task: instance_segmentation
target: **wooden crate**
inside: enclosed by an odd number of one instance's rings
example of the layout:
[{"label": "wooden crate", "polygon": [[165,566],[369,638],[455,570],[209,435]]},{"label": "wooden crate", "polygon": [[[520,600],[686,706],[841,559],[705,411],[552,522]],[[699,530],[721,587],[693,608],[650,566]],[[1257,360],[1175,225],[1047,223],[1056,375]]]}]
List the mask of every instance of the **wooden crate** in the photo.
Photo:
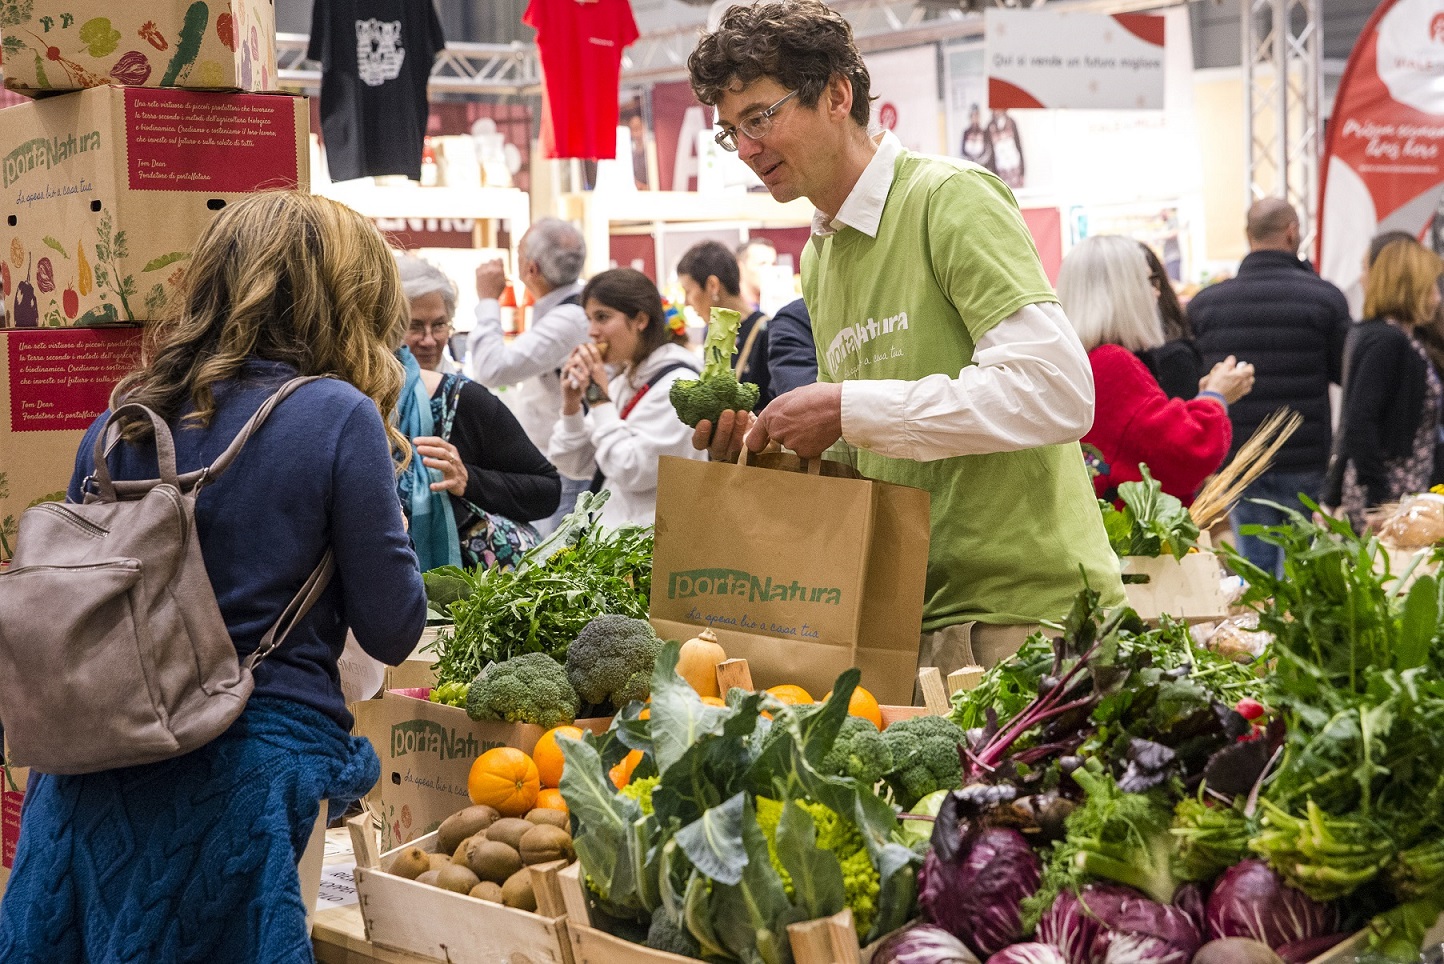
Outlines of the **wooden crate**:
[{"label": "wooden crate", "polygon": [[1121,560],[1124,576],[1146,576],[1147,582],[1124,582],[1124,589],[1130,605],[1144,620],[1157,620],[1164,614],[1192,623],[1220,620],[1228,615],[1230,602],[1222,587],[1224,572],[1216,556],[1210,550],[1188,554],[1181,561],[1169,556],[1154,558],[1130,556]]},{"label": "wooden crate", "polygon": [[[353,845],[356,853],[355,881],[367,939],[374,945],[449,964],[574,964],[564,915],[545,916],[468,897],[388,874],[380,870],[397,851],[378,856],[368,817],[352,820]],[[405,846],[418,846],[429,853],[436,852],[436,836],[433,832]]]}]

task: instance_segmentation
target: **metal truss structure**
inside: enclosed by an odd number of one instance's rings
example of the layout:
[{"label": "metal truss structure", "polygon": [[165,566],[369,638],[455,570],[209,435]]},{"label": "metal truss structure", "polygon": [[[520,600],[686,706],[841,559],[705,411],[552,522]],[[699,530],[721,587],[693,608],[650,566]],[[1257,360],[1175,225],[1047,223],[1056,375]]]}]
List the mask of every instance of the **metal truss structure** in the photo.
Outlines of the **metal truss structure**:
[{"label": "metal truss structure", "polygon": [[1266,197],[1280,197],[1289,201],[1299,213],[1304,251],[1311,247],[1317,230],[1317,213],[1322,146],[1321,106],[1323,81],[1321,0],[1242,0],[1242,62],[1244,74],[1247,159],[1247,204]]},{"label": "metal truss structure", "polygon": [[[517,94],[540,91],[541,80],[540,67],[535,48],[528,45],[490,44],[449,42],[434,63],[429,83],[433,91],[464,93]],[[279,77],[284,87],[319,90],[321,82],[320,64],[306,57],[309,39],[306,35],[281,33],[276,38]]]}]

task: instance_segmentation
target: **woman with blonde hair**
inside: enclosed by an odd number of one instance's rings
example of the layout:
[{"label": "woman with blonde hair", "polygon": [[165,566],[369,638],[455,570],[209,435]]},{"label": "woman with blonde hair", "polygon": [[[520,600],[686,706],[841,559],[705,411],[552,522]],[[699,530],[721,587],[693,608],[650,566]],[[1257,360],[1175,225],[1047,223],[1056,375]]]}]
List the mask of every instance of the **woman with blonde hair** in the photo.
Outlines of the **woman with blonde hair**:
[{"label": "woman with blonde hair", "polygon": [[1382,248],[1367,275],[1363,321],[1352,328],[1346,350],[1346,380],[1340,424],[1338,449],[1342,471],[1342,507],[1357,532],[1367,528],[1369,510],[1430,487],[1441,411],[1444,407],[1444,389],[1419,337],[1418,326],[1432,323],[1440,304],[1439,282],[1444,266],[1438,256],[1410,238],[1391,241]]},{"label": "woman with blonde hair", "polygon": [[[309,612],[254,672],[255,691],[227,732],[201,748],[163,762],[78,776],[31,775],[13,874],[0,906],[0,959],[10,964],[79,964],[83,961],[241,962],[313,960],[296,866],[324,798],[336,814],[376,783],[380,765],[368,741],[353,738],[336,666],[349,628],[366,653],[395,666],[411,652],[425,624],[425,594],[397,499],[393,451],[405,462],[410,443],[389,425],[403,381],[396,355],[409,316],[394,262],[379,232],[361,215],[325,198],[280,191],[253,195],[223,209],[198,240],[169,317],[156,324],[139,368],[118,383],[110,403],[142,402],[169,424],[180,473],[209,466],[278,387],[299,376],[316,376],[275,407],[224,474],[207,480],[196,497],[195,526],[206,570],[238,657],[248,657],[328,552],[334,555],[334,573]],[[131,418],[106,460],[117,481],[156,478],[157,454],[150,422]],[[94,442],[110,414],[99,416],[80,444],[67,498],[81,502],[91,486]],[[76,707],[77,739],[83,739],[84,707]]]},{"label": "woman with blonde hair", "polygon": [[1170,399],[1139,355],[1163,345],[1164,334],[1145,256],[1137,242],[1120,236],[1095,236],[1078,243],[1063,261],[1057,284],[1058,299],[1088,352],[1094,378],[1095,412],[1092,429],[1081,439],[1098,498],[1116,502],[1118,484],[1142,479],[1141,465],[1146,465],[1163,490],[1188,504],[1207,475],[1217,470],[1228,452],[1231,436],[1227,406],[1249,392],[1253,379],[1253,366],[1228,358],[1200,380],[1196,399]]}]

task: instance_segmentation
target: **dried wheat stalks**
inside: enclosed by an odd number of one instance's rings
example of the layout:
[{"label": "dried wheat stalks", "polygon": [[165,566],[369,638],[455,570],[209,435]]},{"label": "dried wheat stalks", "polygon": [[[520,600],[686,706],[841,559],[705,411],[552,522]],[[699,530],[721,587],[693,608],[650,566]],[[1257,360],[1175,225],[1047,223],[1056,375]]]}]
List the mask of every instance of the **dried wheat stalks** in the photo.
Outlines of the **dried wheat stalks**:
[{"label": "dried wheat stalks", "polygon": [[1202,530],[1206,531],[1226,516],[1246,488],[1268,469],[1280,448],[1302,424],[1302,415],[1287,409],[1280,409],[1268,417],[1244,446],[1240,448],[1232,461],[1212,478],[1195,499],[1189,511],[1194,522]]}]

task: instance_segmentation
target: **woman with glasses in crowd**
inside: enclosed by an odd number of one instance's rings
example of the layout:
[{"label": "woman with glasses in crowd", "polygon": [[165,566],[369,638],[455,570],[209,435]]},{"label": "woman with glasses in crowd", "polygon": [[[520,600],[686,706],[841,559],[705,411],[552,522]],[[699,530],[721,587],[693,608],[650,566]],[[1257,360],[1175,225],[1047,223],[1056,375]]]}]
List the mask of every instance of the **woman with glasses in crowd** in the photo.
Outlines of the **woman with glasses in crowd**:
[{"label": "woman with glasses in crowd", "polygon": [[444,565],[514,566],[522,553],[540,540],[528,523],[549,517],[557,508],[562,487],[557,471],[531,441],[511,411],[488,389],[456,372],[444,370],[444,352],[456,307],[456,290],[449,278],[434,265],[410,255],[397,258],[403,289],[410,305],[410,322],[401,356],[408,375],[397,410],[401,431],[412,440],[417,456],[397,484],[423,572]]}]

